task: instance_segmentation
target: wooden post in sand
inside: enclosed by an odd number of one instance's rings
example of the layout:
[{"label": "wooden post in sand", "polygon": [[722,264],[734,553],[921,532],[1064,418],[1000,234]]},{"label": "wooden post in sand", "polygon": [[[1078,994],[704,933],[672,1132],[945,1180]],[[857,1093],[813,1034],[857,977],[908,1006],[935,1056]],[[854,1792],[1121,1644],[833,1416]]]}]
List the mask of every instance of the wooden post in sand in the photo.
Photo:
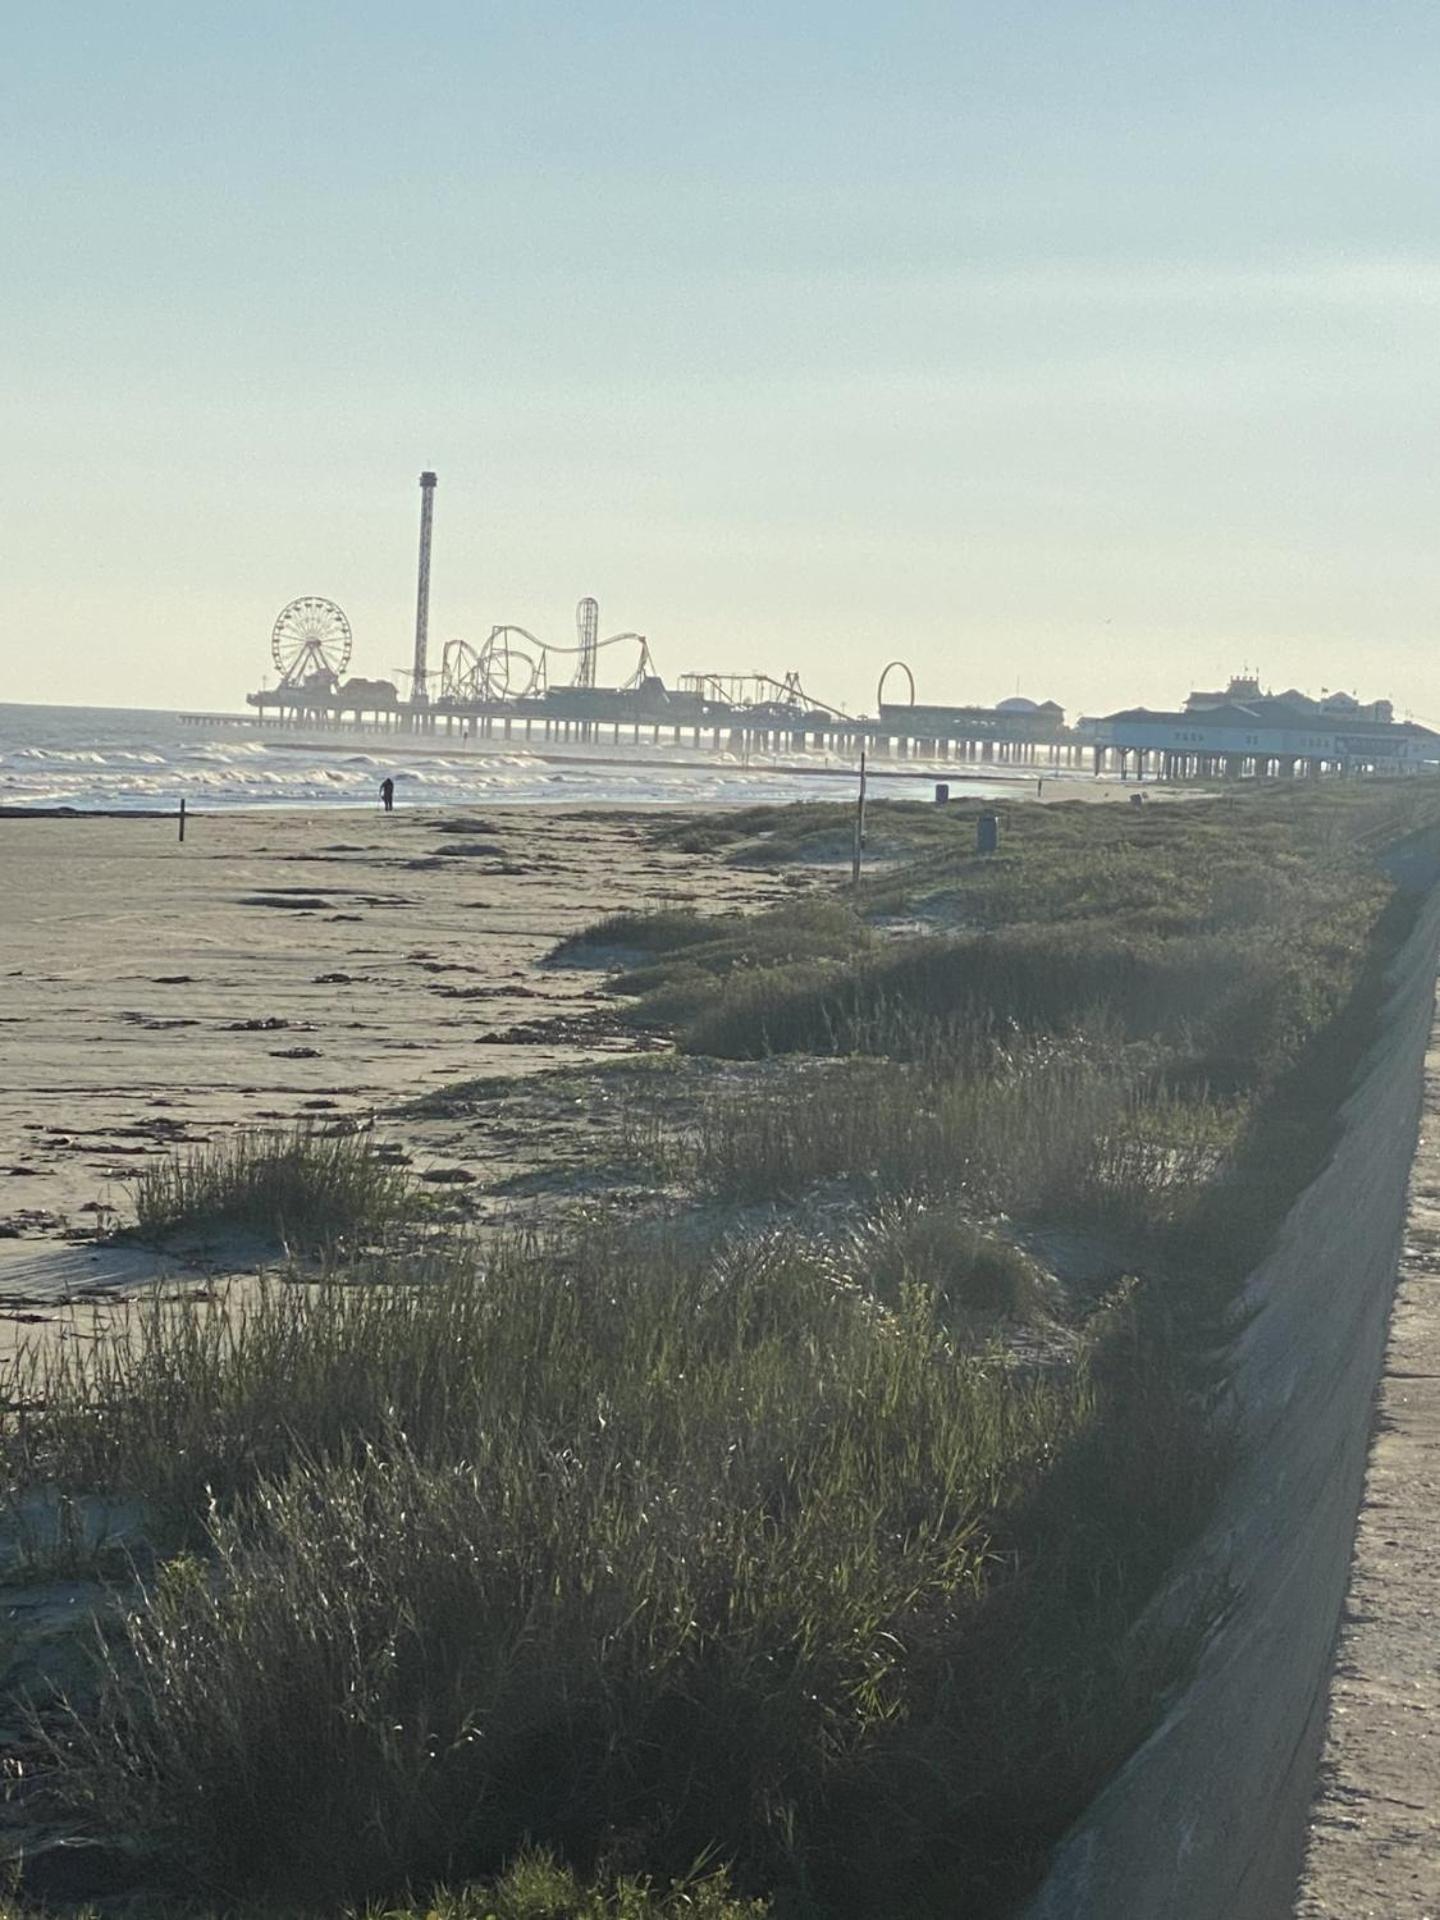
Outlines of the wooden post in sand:
[{"label": "wooden post in sand", "polygon": [[855,820],[852,865],[852,886],[858,888],[860,882],[862,854],[865,842],[866,753],[863,748],[860,756],[859,787]]},{"label": "wooden post in sand", "polygon": [[178,841],[183,844],[185,837],[186,815],[186,801],[182,795],[179,804],[178,827]]}]

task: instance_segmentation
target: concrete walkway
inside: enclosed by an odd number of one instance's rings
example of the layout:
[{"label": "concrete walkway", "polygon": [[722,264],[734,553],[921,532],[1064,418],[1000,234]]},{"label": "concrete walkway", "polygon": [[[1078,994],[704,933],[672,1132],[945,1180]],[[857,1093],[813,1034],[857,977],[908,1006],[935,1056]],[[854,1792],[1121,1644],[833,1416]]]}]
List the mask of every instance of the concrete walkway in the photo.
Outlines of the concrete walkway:
[{"label": "concrete walkway", "polygon": [[1440,1026],[1437,1021],[1426,1062],[1422,1133],[1412,1175],[1405,1243],[1330,1700],[1330,1712],[1300,1894],[1296,1920],[1440,1920]]}]

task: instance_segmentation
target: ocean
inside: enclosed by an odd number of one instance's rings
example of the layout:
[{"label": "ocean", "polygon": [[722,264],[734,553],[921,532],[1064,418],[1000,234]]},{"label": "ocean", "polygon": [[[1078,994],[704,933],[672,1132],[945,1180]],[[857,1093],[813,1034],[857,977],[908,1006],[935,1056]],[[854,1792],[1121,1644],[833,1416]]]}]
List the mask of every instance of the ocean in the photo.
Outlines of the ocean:
[{"label": "ocean", "polygon": [[[175,810],[183,796],[188,810],[374,806],[382,778],[394,779],[397,804],[708,805],[846,798],[848,762],[821,755],[785,756],[783,766],[805,763],[805,771],[782,772],[781,761],[690,753],[669,744],[622,747],[612,760],[599,761],[599,749],[532,751],[488,741],[469,748],[347,732],[319,739],[228,725],[182,725],[176,713],[122,709],[0,704],[0,806],[104,811]],[[937,764],[903,777],[887,770],[875,789],[886,798],[930,799],[937,779],[956,779],[954,771]],[[1034,790],[1030,779],[963,782],[955,790],[969,796],[1019,796]]]}]

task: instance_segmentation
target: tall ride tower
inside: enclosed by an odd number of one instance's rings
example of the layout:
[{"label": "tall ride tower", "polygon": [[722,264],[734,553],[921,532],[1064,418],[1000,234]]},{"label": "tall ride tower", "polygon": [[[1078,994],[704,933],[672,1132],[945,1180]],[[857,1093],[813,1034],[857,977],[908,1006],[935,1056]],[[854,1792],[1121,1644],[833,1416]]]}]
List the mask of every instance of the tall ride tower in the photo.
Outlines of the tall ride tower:
[{"label": "tall ride tower", "polygon": [[433,506],[437,477],[435,472],[421,472],[419,480],[422,495],[416,621],[412,690],[413,703],[418,707],[428,706],[429,700],[427,669],[428,617]]},{"label": "tall ride tower", "polygon": [[582,688],[594,688],[596,681],[596,667],[598,651],[598,633],[599,611],[597,599],[588,596],[580,600],[577,607],[577,626],[579,661],[573,685]]}]

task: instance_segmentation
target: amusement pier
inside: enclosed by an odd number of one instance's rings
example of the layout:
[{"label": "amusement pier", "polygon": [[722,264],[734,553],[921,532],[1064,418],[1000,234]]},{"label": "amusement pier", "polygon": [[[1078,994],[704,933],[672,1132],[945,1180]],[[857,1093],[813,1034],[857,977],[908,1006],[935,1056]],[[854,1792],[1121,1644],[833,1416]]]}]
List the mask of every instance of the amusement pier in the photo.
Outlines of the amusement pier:
[{"label": "amusement pier", "polygon": [[[437,475],[420,475],[421,509],[414,649],[407,694],[392,680],[348,676],[353,639],[348,618],[334,600],[306,595],[282,608],[270,638],[278,685],[246,696],[261,725],[310,733],[343,730],[432,737],[454,744],[497,742],[588,747],[614,758],[643,742],[734,756],[819,753],[834,757],[924,761],[928,766],[1045,772],[1082,771],[1172,782],[1440,771],[1440,735],[1413,721],[1396,721],[1388,700],[1363,705],[1350,694],[1268,693],[1253,674],[1241,674],[1221,692],[1194,692],[1173,712],[1137,708],[1068,723],[1059,704],[1016,697],[991,706],[921,704],[909,665],[893,659],[878,676],[875,715],[853,715],[806,692],[797,673],[688,671],[669,687],[658,672],[646,635],[628,630],[602,635],[598,601],[587,595],[578,603],[574,643],[556,644],[514,624],[496,624],[482,641],[447,639],[432,666],[429,636],[430,565]],[[610,685],[601,684],[601,660],[626,671]]]}]

